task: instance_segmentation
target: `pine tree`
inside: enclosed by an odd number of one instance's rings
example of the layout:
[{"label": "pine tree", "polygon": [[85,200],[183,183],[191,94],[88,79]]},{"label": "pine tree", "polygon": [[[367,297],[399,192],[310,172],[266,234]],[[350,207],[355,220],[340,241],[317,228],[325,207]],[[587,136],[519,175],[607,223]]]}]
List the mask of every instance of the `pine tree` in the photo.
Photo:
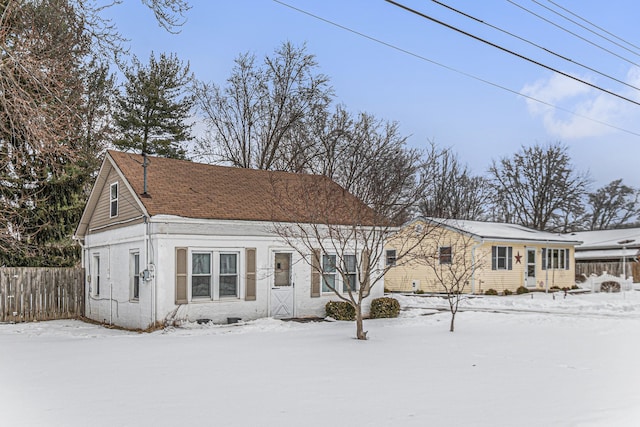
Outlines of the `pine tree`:
[{"label": "pine tree", "polygon": [[126,81],[123,92],[118,97],[115,120],[120,136],[115,142],[116,147],[125,150],[132,150],[143,153],[175,158],[184,158],[186,153],[184,144],[192,139],[190,133],[191,125],[187,124],[194,101],[193,96],[187,93],[193,78],[187,62],[186,66],[174,53],[168,56],[163,53],[157,60],[152,52],[147,66],[134,57],[133,64],[125,70]]}]

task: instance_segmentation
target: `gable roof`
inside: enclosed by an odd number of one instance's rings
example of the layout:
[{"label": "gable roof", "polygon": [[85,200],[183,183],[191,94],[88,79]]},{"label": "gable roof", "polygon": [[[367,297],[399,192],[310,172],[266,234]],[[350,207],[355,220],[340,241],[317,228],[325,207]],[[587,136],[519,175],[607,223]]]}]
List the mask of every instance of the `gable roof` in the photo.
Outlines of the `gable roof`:
[{"label": "gable roof", "polygon": [[[329,178],[319,175],[300,174],[212,165],[159,157],[147,156],[147,194],[144,194],[144,172],[142,155],[108,150],[97,183],[107,163],[111,163],[137,198],[148,216],[163,215],[172,215],[186,218],[333,224],[338,225],[347,225],[351,224],[372,225],[379,221],[373,210]],[[84,216],[92,214],[86,211],[95,208],[94,192],[92,192],[77,235],[84,235],[82,224],[89,219]]]},{"label": "gable roof", "polygon": [[477,238],[486,240],[503,241],[531,242],[542,243],[559,243],[571,245],[576,245],[582,242],[578,240],[574,239],[570,236],[531,229],[520,225],[506,223],[465,220],[424,217],[415,221],[423,221],[441,225],[453,230],[467,234]]},{"label": "gable roof", "polygon": [[575,249],[579,250],[602,249],[620,249],[624,246],[628,248],[632,247],[636,248],[640,248],[640,228],[627,228],[623,229],[599,230],[592,231],[574,232],[567,235],[583,242]]}]

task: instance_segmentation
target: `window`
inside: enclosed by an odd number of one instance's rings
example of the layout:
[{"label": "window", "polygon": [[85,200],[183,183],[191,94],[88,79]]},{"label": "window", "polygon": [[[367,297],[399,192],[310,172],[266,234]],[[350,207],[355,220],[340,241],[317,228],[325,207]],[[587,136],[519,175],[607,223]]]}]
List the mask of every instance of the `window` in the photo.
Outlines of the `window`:
[{"label": "window", "polygon": [[344,271],[345,281],[343,284],[343,292],[348,292],[350,288],[352,292],[357,290],[357,261],[355,255],[344,255]]},{"label": "window", "polygon": [[439,263],[442,264],[451,264],[452,262],[452,250],[451,246],[442,246],[444,247],[439,247]]},{"label": "window", "polygon": [[212,298],[211,285],[211,253],[192,253],[192,299],[207,297]]},{"label": "window", "polygon": [[322,258],[322,293],[333,292],[334,289],[339,291],[341,289],[343,293],[348,293],[349,287],[353,291],[357,290],[358,285],[357,278],[357,259],[355,255],[344,255],[342,262],[342,268],[339,275],[337,267],[337,255],[324,255]]},{"label": "window", "polygon": [[93,260],[94,281],[93,292],[95,296],[99,296],[100,294],[100,256],[98,255],[94,255]]},{"label": "window", "polygon": [[110,217],[116,217],[118,214],[118,182],[111,184],[110,189]]},{"label": "window", "polygon": [[238,297],[238,285],[237,262],[237,254],[224,254],[220,254],[219,292],[219,297]]},{"label": "window", "polygon": [[512,270],[512,247],[500,246],[492,246],[492,270]]},{"label": "window", "polygon": [[138,252],[133,252],[135,253],[131,253],[130,261],[131,283],[131,299],[135,300],[139,300],[140,275],[140,257]]},{"label": "window", "polygon": [[191,258],[191,299],[211,299],[216,300],[224,298],[239,298],[240,294],[239,279],[239,254],[234,252],[210,251],[206,252],[193,252]]},{"label": "window", "polygon": [[396,251],[395,249],[393,250],[387,250],[386,253],[386,265],[389,266],[395,266],[396,264],[397,258]]},{"label": "window", "polygon": [[322,260],[322,292],[332,292],[333,289],[336,289],[335,285],[336,283],[336,255],[323,255]]},{"label": "window", "polygon": [[546,248],[542,248],[543,269],[569,269],[570,266],[569,251],[568,249]]}]

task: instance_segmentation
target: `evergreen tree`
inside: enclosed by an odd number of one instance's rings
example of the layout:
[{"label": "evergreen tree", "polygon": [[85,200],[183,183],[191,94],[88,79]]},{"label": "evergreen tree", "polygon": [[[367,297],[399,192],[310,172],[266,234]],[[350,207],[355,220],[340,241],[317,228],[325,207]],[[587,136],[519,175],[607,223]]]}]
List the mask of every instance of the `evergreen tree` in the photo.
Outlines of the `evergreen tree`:
[{"label": "evergreen tree", "polygon": [[132,150],[143,153],[175,158],[184,158],[186,153],[184,144],[193,138],[190,134],[191,125],[186,123],[190,116],[194,100],[193,96],[187,93],[193,78],[187,62],[186,66],[175,54],[168,55],[162,54],[157,60],[152,52],[147,66],[134,57],[133,64],[124,71],[126,79],[123,90],[118,97],[115,120],[120,136],[115,142],[116,147],[125,150]]}]

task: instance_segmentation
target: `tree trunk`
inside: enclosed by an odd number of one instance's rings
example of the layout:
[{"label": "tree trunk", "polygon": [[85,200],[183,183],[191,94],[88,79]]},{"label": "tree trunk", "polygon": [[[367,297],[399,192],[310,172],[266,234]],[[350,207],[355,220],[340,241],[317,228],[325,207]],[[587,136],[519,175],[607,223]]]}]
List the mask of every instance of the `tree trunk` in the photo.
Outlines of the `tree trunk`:
[{"label": "tree trunk", "polygon": [[367,340],[367,331],[363,331],[363,322],[362,309],[360,304],[355,305],[356,317],[356,327],[357,329],[356,336],[358,340]]},{"label": "tree trunk", "polygon": [[450,332],[454,332],[454,323],[455,319],[456,311],[452,310],[451,312],[452,316],[451,317],[450,328]]}]

